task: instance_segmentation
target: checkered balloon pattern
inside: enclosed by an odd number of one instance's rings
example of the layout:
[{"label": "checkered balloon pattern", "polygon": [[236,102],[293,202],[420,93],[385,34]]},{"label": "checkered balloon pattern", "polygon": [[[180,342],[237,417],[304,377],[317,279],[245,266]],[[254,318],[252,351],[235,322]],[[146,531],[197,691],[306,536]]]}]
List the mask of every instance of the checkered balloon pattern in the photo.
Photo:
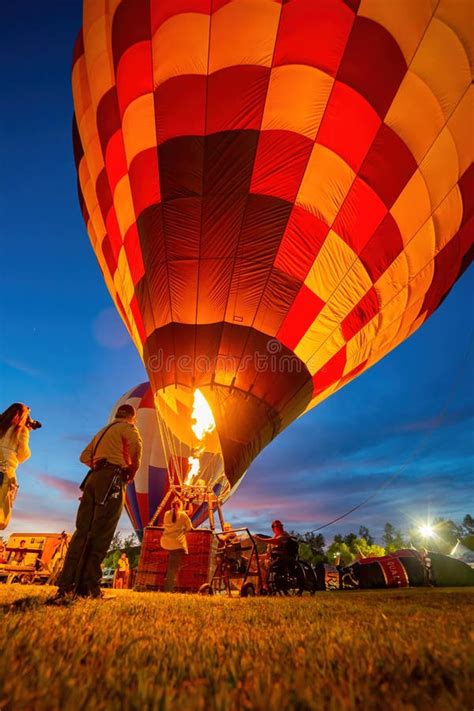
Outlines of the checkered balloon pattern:
[{"label": "checkered balloon pattern", "polygon": [[295,419],[365,371],[418,329],[441,303],[473,257],[473,173],[472,4],[467,0],[229,0],[84,0],[83,24],[73,56],[74,144],[81,209],[105,282],[147,369],[153,393],[200,388],[213,409],[229,482],[236,484],[258,452]]}]

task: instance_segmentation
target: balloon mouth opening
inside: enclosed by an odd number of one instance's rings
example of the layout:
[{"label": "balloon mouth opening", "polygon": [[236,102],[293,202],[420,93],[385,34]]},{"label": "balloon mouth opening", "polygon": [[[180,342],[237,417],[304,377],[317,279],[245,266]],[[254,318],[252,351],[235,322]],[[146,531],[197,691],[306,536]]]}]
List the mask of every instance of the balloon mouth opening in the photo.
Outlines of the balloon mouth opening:
[{"label": "balloon mouth opening", "polygon": [[216,494],[221,500],[227,498],[230,492],[230,483],[226,475],[223,454],[215,419],[210,403],[201,389],[179,385],[166,387],[155,393],[154,398],[158,427],[162,445],[168,465],[168,474],[171,488],[188,489]]}]

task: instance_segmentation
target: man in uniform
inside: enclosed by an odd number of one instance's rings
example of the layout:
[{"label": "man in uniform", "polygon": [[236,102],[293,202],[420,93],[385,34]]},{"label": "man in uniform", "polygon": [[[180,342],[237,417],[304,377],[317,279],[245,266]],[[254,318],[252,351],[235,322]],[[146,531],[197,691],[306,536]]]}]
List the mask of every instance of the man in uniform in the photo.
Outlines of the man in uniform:
[{"label": "man in uniform", "polygon": [[80,457],[81,462],[89,466],[90,470],[81,487],[83,493],[76,520],[76,530],[69,545],[63,568],[58,580],[58,591],[56,599],[64,598],[73,593],[80,596],[91,597],[100,597],[101,564],[110,545],[124,505],[126,485],[132,481],[140,465],[142,450],[142,441],[136,425],[136,411],[131,405],[125,404],[119,407],[113,422],[99,431],[83,451]]}]

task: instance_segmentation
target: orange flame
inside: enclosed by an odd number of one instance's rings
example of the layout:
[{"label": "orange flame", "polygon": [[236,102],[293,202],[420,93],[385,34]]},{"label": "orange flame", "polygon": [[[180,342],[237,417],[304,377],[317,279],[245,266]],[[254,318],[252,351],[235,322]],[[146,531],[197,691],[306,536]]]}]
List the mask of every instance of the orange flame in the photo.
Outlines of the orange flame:
[{"label": "orange flame", "polygon": [[190,468],[188,472],[185,480],[185,484],[191,484],[191,483],[199,473],[200,469],[200,462],[199,457],[189,456],[188,461]]},{"label": "orange flame", "polygon": [[195,389],[194,396],[192,414],[192,429],[198,440],[202,441],[206,435],[214,430],[216,426],[212,411],[207,401],[199,389]]},{"label": "orange flame", "polygon": [[[202,442],[207,434],[215,430],[216,424],[210,406],[199,389],[196,389],[194,393],[192,416],[192,429],[198,441]],[[204,447],[201,447],[192,455],[188,459],[190,469],[185,480],[185,484],[191,484],[196,478],[200,471],[200,456],[204,450]]]}]

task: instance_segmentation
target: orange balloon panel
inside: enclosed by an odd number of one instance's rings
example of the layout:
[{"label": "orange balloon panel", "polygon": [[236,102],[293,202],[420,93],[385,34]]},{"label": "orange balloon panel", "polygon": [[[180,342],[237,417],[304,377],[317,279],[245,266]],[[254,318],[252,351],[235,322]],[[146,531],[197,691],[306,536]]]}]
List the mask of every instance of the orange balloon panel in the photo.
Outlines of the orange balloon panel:
[{"label": "orange balloon panel", "polygon": [[473,170],[470,3],[360,0],[84,0],[84,24],[75,48],[72,76],[75,109],[74,140],[81,205],[88,232],[111,295],[145,363],[154,392],[164,388],[201,389],[213,409],[229,479],[236,482],[255,455],[291,421],[376,362],[417,329],[438,306],[472,258]]}]

